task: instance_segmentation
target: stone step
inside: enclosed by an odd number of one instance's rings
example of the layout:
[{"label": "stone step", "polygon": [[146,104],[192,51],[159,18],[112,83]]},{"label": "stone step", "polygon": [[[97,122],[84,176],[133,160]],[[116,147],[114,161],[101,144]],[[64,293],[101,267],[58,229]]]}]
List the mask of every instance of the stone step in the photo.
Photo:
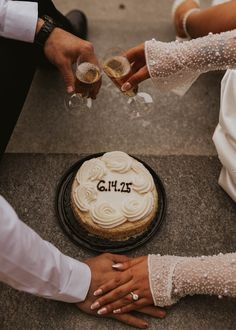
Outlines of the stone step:
[{"label": "stone step", "polygon": [[[24,108],[8,148],[8,152],[63,153],[90,153],[117,149],[138,154],[168,155],[172,154],[215,155],[216,151],[211,140],[215,128],[218,122],[219,110],[220,81],[223,73],[210,73],[202,76],[182,98],[171,93],[163,94],[156,90],[150,80],[140,85],[140,91],[145,91],[153,95],[155,101],[153,111],[144,118],[131,120],[126,98],[113,85],[109,84],[108,78],[103,77],[103,86],[92,110],[85,113],[81,113],[76,117],[65,112],[64,105],[64,84],[57,70],[40,69],[37,73]],[[132,22],[126,25],[122,25],[118,22],[97,21],[91,23],[91,37],[100,60],[106,50],[113,46],[122,46],[126,48],[136,45],[159,34],[158,30],[153,23],[142,25],[137,25]],[[173,39],[174,35],[170,24],[165,24],[162,31],[162,35]]]},{"label": "stone step", "polygon": [[[129,253],[130,256],[145,255],[149,253],[156,253],[186,256],[208,255],[235,251],[236,241],[236,226],[235,221],[236,205],[217,184],[218,175],[221,167],[217,157],[201,156],[150,156],[138,155],[140,159],[144,161],[158,173],[164,183],[167,195],[168,206],[165,220],[160,229],[152,239],[143,246]],[[64,234],[59,226],[55,210],[55,202],[57,185],[63,173],[78,160],[82,157],[75,154],[5,154],[0,164],[0,192],[14,207],[22,220],[41,235],[44,239],[48,240],[58,247],[62,252],[80,260],[95,254],[73,244]],[[111,320],[97,319],[81,313],[69,304],[49,301],[16,291],[0,283],[1,298],[0,303],[0,319],[1,329],[92,329],[96,327],[100,329],[128,329],[130,328]],[[198,296],[185,298],[175,307],[168,312],[168,317],[163,321],[150,319],[150,329],[187,330],[203,329],[226,330],[233,330],[236,322],[236,306],[234,300],[220,300],[215,297]]]}]

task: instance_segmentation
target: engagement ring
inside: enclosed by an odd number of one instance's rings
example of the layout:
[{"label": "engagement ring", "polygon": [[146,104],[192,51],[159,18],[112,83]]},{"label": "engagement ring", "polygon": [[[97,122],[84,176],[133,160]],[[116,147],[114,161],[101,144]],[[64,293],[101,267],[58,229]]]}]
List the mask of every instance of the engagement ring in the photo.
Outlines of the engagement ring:
[{"label": "engagement ring", "polygon": [[133,300],[136,301],[138,301],[139,297],[138,294],[136,294],[132,292],[130,292],[131,295]]}]

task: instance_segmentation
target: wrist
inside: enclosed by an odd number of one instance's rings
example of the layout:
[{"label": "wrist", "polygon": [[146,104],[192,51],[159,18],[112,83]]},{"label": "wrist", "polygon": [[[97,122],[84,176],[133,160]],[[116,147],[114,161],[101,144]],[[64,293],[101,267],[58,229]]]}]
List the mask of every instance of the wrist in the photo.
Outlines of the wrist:
[{"label": "wrist", "polygon": [[44,20],[40,18],[39,17],[37,23],[36,27],[35,36],[37,35],[44,23]]},{"label": "wrist", "polygon": [[36,29],[35,40],[34,40],[36,44],[42,47],[44,47],[45,44],[50,35],[57,26],[58,26],[56,22],[50,17],[46,15],[44,15],[38,19],[37,25]]}]

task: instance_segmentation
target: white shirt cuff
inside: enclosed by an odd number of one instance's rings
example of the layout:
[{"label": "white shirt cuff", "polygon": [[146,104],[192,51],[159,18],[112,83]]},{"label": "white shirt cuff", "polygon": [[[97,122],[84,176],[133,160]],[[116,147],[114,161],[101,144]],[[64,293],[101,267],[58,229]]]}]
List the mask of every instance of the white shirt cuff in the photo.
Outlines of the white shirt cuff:
[{"label": "white shirt cuff", "polygon": [[89,266],[86,264],[78,261],[69,257],[67,257],[69,268],[70,266],[71,272],[70,278],[67,284],[61,289],[61,291],[58,300],[62,300],[69,303],[74,303],[82,301],[84,301],[87,295],[90,286],[91,280],[91,272]]},{"label": "white shirt cuff", "polygon": [[9,1],[7,6],[5,19],[2,36],[6,38],[14,39],[32,43],[34,40],[36,29],[37,22],[38,18],[38,3],[36,2]]}]

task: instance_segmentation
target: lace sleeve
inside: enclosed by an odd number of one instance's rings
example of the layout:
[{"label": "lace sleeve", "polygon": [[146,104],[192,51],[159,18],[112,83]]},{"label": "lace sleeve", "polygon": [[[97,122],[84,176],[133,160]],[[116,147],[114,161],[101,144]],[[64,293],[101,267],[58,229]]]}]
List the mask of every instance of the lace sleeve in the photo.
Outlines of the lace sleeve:
[{"label": "lace sleeve", "polygon": [[147,65],[150,75],[158,89],[165,92],[173,90],[172,91],[179,95],[183,95],[197,78],[201,74],[208,71],[218,70],[222,70],[236,67],[236,30],[231,31],[218,34],[213,34],[211,32],[208,36],[183,42],[173,41],[175,42],[161,42],[154,39],[145,42],[145,52]]},{"label": "lace sleeve", "polygon": [[224,296],[236,297],[236,253],[229,254],[206,257],[207,256],[197,257],[180,257],[153,255],[148,255],[148,262],[150,286],[154,302],[155,305],[163,307],[170,305],[176,302],[181,298],[187,295],[203,294],[216,295],[220,298]]}]

